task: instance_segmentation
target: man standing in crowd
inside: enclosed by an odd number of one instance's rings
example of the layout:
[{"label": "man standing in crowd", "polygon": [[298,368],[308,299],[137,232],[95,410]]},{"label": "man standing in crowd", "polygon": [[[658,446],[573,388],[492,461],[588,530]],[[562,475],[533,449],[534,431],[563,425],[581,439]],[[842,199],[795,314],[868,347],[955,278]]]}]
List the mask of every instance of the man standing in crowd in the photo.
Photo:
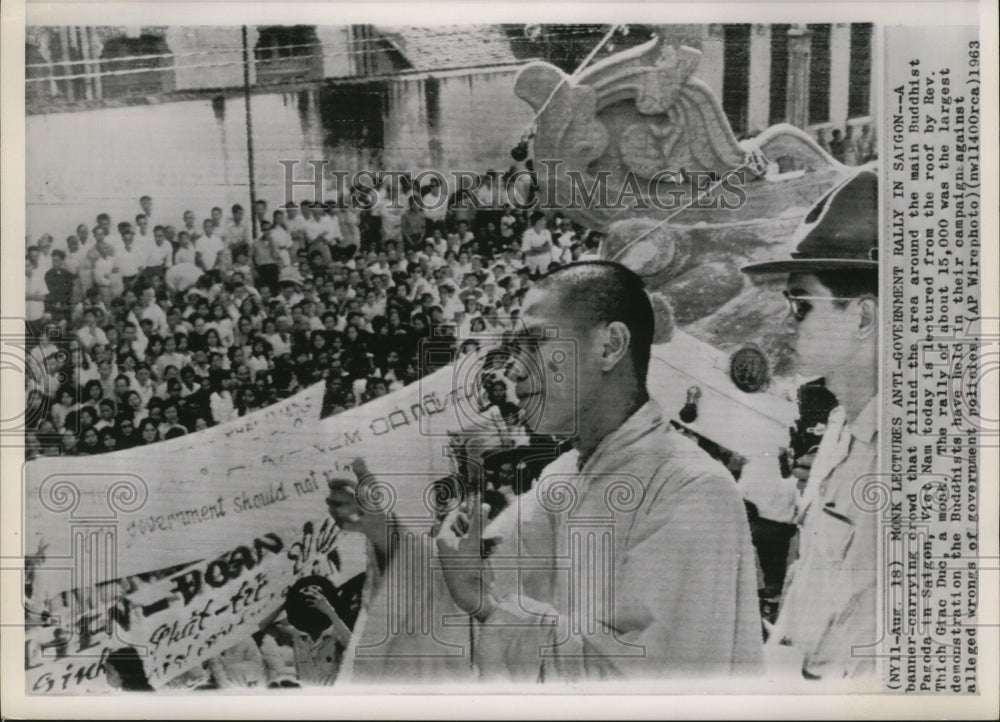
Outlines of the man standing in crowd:
[{"label": "man standing in crowd", "polygon": [[52,266],[45,274],[44,279],[49,292],[46,301],[46,309],[54,322],[63,326],[69,321],[74,285],[77,278],[64,267],[66,255],[62,250],[56,249],[51,252]]},{"label": "man standing in crowd", "polygon": [[215,280],[219,277],[218,270],[220,263],[220,257],[223,251],[223,244],[216,231],[215,225],[212,219],[206,219],[203,224],[203,234],[195,243],[196,263],[203,271]]},{"label": "man standing in crowd", "polygon": [[531,214],[531,227],[525,230],[522,237],[522,250],[525,255],[525,262],[533,277],[537,277],[547,272],[551,260],[552,240],[551,234],[547,227],[547,220],[545,214],[539,210]]},{"label": "man standing in crowd", "polygon": [[245,220],[243,207],[239,204],[234,204],[231,209],[232,215],[228,221],[222,235],[222,240],[225,247],[234,259],[241,253],[248,253],[251,235],[249,227]]},{"label": "man standing in crowd", "polygon": [[148,249],[144,278],[149,282],[154,276],[164,277],[167,269],[173,265],[173,247],[166,239],[165,230],[162,226],[158,225],[153,228],[153,240]]},{"label": "man standing in crowd", "polygon": [[119,225],[122,246],[116,250],[114,257],[115,270],[121,277],[121,281],[124,289],[131,289],[140,271],[145,265],[146,259],[141,252],[134,246],[134,231],[129,223],[125,222]]},{"label": "man standing in crowd", "polygon": [[97,242],[98,255],[93,265],[93,277],[94,285],[98,289],[101,299],[105,306],[109,305],[114,295],[114,287],[115,263],[112,249],[106,240],[102,239]]},{"label": "man standing in crowd", "polygon": [[74,303],[80,301],[92,284],[92,276],[88,256],[89,248],[82,244],[77,235],[69,235],[66,240],[67,248],[66,252],[65,265],[66,270],[73,274],[75,279],[73,297]]},{"label": "man standing in crowd", "polygon": [[26,257],[25,297],[26,301],[25,315],[26,321],[26,334],[30,342],[36,343],[42,332],[46,313],[45,304],[49,291],[42,271],[37,268],[32,258],[32,252],[33,248],[29,248]]},{"label": "man standing in crowd", "polygon": [[196,219],[194,212],[190,210],[186,210],[183,214],[183,227],[181,231],[187,233],[189,240],[193,243],[197,241],[201,234],[201,231],[197,228]]},{"label": "man standing in crowd", "polygon": [[147,222],[151,225],[155,225],[153,214],[153,203],[152,198],[148,195],[144,195],[139,199],[141,214],[145,216]]},{"label": "man standing in crowd", "polygon": [[807,679],[835,680],[873,673],[876,635],[876,576],[878,513],[858,502],[869,497],[862,486],[877,469],[878,358],[879,346],[877,175],[870,169],[862,169],[821,199],[807,215],[798,233],[800,240],[791,260],[755,264],[743,270],[753,274],[787,273],[786,296],[799,373],[808,378],[822,377],[839,404],[831,412],[798,504],[800,556],[790,569],[786,591],[766,646],[769,668],[799,673]]}]

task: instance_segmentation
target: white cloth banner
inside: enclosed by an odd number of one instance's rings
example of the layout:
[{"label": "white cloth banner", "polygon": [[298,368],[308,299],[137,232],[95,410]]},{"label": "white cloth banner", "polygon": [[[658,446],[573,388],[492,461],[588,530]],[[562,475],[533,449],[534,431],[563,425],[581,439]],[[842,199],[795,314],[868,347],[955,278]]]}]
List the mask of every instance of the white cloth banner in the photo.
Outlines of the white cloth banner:
[{"label": "white cloth banner", "polygon": [[[452,433],[500,433],[473,391],[476,365],[465,358],[401,390],[347,412],[320,420],[324,388],[322,382],[270,407],[201,433],[101,456],[42,458],[24,466],[26,554],[38,554],[35,598],[53,598],[40,589],[61,593],[65,607],[59,626],[72,627],[58,658],[38,654],[28,673],[28,692],[73,693],[105,688],[99,656],[126,644],[141,648],[150,682],[157,687],[257,631],[259,623],[282,605],[284,590],[297,578],[314,572],[344,579],[364,570],[363,545],[335,528],[325,509],[328,480],[353,475],[352,460],[363,457],[379,483],[369,488],[369,500],[394,513],[397,522],[426,531],[433,521],[433,482],[453,471],[448,451]],[[703,389],[699,420],[688,427],[714,440],[716,427],[730,429],[737,419],[743,431],[731,448],[752,462],[772,464],[778,447],[784,442],[794,406],[764,394],[751,398],[729,386],[721,360],[702,353],[702,345],[683,333],[672,343],[653,348],[649,390],[668,413],[680,411],[692,383]],[[182,565],[187,566],[134,591],[103,583]],[[126,625],[107,624],[107,605],[120,605],[124,597],[128,612]],[[101,589],[105,604],[94,604],[94,593],[64,594],[65,590]],[[101,633],[82,639],[78,623],[84,619]],[[99,658],[75,658],[73,651],[85,646]],[[337,547],[341,568],[330,567],[330,554]],[[337,538],[354,540],[341,549]]]}]

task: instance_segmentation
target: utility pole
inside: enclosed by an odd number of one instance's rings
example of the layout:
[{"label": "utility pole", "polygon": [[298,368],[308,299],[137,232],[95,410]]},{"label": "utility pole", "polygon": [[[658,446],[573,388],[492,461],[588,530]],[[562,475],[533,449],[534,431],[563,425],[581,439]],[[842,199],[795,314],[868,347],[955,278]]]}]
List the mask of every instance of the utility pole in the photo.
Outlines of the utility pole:
[{"label": "utility pole", "polygon": [[255,187],[254,154],[252,126],[250,80],[250,64],[248,45],[248,34],[247,25],[242,25],[242,47],[245,109],[248,165],[250,204],[248,211],[251,217],[252,225],[252,237],[258,237],[258,224],[255,209],[256,198]]}]

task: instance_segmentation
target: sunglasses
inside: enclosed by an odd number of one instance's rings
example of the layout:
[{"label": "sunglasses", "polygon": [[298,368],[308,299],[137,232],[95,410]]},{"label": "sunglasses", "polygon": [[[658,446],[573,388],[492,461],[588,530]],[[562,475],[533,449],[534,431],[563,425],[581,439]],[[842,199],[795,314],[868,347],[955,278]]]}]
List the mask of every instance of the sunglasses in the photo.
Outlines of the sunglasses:
[{"label": "sunglasses", "polygon": [[833,301],[852,301],[854,298],[843,297],[809,296],[802,296],[792,295],[788,290],[784,290],[782,293],[788,305],[790,312],[797,322],[802,322],[813,306],[808,301],[820,301],[824,300]]}]

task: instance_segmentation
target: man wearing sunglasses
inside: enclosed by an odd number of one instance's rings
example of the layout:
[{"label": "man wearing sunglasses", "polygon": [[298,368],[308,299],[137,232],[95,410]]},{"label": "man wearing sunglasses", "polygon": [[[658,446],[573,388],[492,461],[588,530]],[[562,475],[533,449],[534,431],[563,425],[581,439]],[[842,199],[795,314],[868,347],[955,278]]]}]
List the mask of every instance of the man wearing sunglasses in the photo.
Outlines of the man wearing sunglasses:
[{"label": "man wearing sunglasses", "polygon": [[793,671],[808,679],[840,679],[873,673],[876,637],[876,574],[878,513],[862,504],[869,494],[862,488],[877,468],[878,358],[879,329],[877,176],[871,168],[862,168],[817,202],[807,215],[797,233],[799,241],[791,259],[750,265],[742,270],[752,275],[783,274],[787,279],[783,293],[788,304],[787,330],[792,334],[798,373],[808,379],[824,378],[826,387],[837,399],[798,502],[799,555],[789,572],[789,582],[767,645],[768,661],[776,670]]}]

